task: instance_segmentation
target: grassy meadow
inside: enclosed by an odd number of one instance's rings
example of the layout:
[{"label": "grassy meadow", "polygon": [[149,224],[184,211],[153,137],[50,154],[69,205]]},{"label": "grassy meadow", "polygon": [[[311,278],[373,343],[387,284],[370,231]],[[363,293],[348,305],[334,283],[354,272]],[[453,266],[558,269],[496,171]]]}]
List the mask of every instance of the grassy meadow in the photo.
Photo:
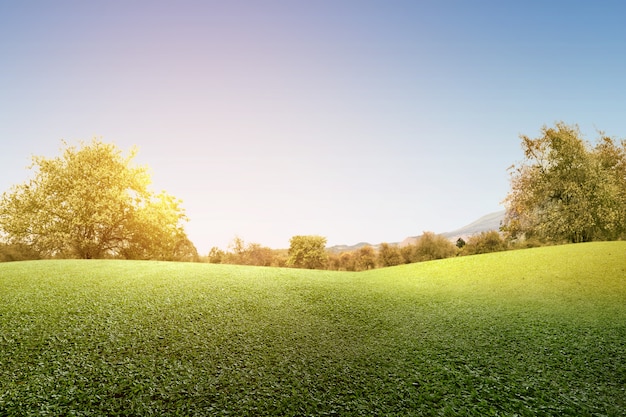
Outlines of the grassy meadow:
[{"label": "grassy meadow", "polygon": [[260,416],[384,416],[521,415],[617,416],[626,414],[626,241],[547,247],[441,260],[356,273],[202,264],[98,260],[32,261],[0,264],[0,416],[94,416],[205,415]]}]

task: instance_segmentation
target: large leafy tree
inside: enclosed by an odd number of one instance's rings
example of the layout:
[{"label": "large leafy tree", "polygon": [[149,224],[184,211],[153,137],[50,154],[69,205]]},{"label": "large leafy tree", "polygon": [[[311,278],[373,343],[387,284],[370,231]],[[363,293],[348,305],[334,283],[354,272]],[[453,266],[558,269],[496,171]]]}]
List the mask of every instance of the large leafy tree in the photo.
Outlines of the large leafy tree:
[{"label": "large leafy tree", "polygon": [[511,190],[504,202],[507,210],[504,228],[513,236],[536,237],[553,241],[565,241],[576,242],[617,239],[626,235],[626,141],[619,142],[603,134],[594,147],[584,140],[577,126],[569,126],[561,122],[552,127],[543,127],[541,136],[534,139],[521,135],[525,160],[511,168]]},{"label": "large leafy tree", "polygon": [[30,167],[36,174],[26,183],[14,186],[10,191],[4,193],[0,201],[0,227],[8,243],[27,246],[43,256],[86,258],[120,257],[136,259],[191,260],[197,257],[196,249],[186,236],[183,225],[186,218],[178,200],[164,193],[154,194],[149,188],[151,181],[147,168],[133,165],[132,161],[136,154],[135,148],[126,156],[114,145],[94,139],[90,144],[81,143],[79,148],[64,143],[61,156],[50,158],[34,156]]}]

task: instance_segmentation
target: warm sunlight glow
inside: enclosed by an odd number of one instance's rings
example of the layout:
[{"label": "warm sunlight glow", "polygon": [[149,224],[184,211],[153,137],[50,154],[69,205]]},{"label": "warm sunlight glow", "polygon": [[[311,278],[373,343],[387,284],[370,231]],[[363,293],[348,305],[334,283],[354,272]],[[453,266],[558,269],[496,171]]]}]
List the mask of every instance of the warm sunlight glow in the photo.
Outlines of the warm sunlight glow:
[{"label": "warm sunlight glow", "polygon": [[617,136],[624,132],[622,102],[626,92],[623,45],[625,28],[621,3],[598,7],[592,3],[550,2],[447,4],[436,2],[362,2],[350,0],[303,2],[195,2],[171,3],[90,1],[73,4],[11,2],[0,6],[0,50],[5,64],[0,69],[0,133],[5,145],[0,155],[0,192],[21,181],[30,155],[54,156],[61,138],[73,143],[96,136],[125,150],[138,145],[137,163],[151,166],[154,188],[184,199],[189,237],[205,255],[213,245],[224,249],[235,236],[276,248],[288,248],[290,236],[315,234],[327,237],[329,245],[402,241],[430,229],[438,234],[459,228],[486,214],[500,211],[509,186],[506,168],[521,158],[518,136],[557,122],[577,123],[586,137],[593,138],[597,127]]}]

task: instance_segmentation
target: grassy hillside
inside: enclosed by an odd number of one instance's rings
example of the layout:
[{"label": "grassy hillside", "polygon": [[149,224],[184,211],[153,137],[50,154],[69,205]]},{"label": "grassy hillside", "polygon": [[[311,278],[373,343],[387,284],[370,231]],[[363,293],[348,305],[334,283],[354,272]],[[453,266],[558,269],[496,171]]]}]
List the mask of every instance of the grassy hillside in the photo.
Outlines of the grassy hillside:
[{"label": "grassy hillside", "polygon": [[626,241],[562,246],[467,257],[354,273],[263,268],[220,265],[118,261],[38,261],[0,264],[0,415],[299,415],[624,415],[626,408]]}]

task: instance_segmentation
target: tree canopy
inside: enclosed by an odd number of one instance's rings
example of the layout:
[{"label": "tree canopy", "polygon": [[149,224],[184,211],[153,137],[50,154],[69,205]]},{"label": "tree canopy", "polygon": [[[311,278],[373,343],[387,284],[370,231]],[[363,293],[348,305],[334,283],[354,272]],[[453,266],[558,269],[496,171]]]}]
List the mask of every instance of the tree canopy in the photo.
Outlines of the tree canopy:
[{"label": "tree canopy", "polygon": [[505,228],[513,237],[524,236],[556,241],[581,242],[585,241],[618,239],[626,236],[626,141],[619,142],[601,133],[594,147],[584,140],[577,126],[569,126],[561,122],[552,127],[543,127],[541,137],[534,139],[521,135],[525,160],[511,168],[511,190],[505,200],[506,212]]},{"label": "tree canopy", "polygon": [[290,239],[290,247],[288,253],[288,258],[287,265],[299,268],[317,269],[325,267],[328,259],[328,256],[325,250],[326,242],[326,238],[321,236],[311,235],[300,235],[294,236]]},{"label": "tree canopy", "polygon": [[131,259],[190,260],[197,258],[196,249],[187,237],[182,224],[187,220],[181,205],[181,201],[163,192],[156,194],[149,189],[151,180],[147,167],[133,165],[132,161],[136,154],[135,148],[126,156],[114,145],[95,139],[89,145],[82,142],[79,148],[63,143],[62,155],[54,158],[34,156],[30,167],[35,173],[34,177],[24,184],[13,186],[10,191],[3,193],[0,203],[0,230],[9,244],[23,245],[34,250],[42,256],[51,257],[95,258],[116,257]]}]

